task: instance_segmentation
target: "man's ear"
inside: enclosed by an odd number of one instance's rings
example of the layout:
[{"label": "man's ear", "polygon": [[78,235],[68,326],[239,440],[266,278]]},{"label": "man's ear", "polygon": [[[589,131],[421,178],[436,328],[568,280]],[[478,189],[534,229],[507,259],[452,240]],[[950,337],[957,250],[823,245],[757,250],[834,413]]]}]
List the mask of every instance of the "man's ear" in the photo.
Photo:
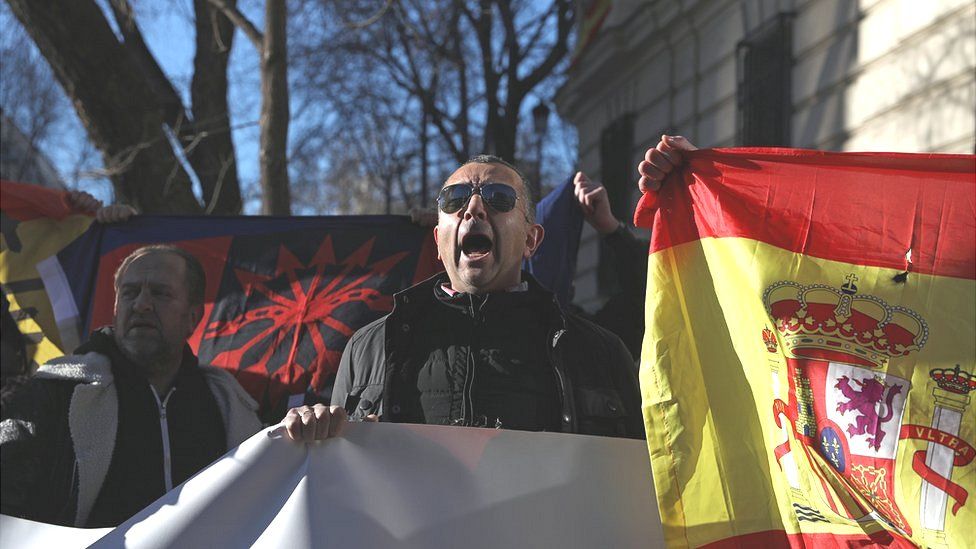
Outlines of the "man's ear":
[{"label": "man's ear", "polygon": [[437,258],[438,260],[442,260],[440,253],[438,242],[439,237],[438,230],[438,225],[433,226],[433,232],[435,244],[435,248],[437,251]]},{"label": "man's ear", "polygon": [[523,254],[523,258],[527,260],[532,257],[542,243],[545,231],[542,225],[534,224],[530,226],[526,236],[526,245]]}]

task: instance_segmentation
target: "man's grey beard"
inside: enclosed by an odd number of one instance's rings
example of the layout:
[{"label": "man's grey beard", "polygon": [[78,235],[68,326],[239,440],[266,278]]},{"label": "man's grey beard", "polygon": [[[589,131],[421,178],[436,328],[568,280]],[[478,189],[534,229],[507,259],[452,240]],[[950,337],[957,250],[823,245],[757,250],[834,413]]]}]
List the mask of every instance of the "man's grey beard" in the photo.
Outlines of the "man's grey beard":
[{"label": "man's grey beard", "polygon": [[[140,371],[147,377],[156,374],[166,373],[173,361],[178,359],[161,340],[155,341],[153,345],[135,344],[116,334],[117,346],[122,354]],[[182,354],[182,348],[179,353]]]}]

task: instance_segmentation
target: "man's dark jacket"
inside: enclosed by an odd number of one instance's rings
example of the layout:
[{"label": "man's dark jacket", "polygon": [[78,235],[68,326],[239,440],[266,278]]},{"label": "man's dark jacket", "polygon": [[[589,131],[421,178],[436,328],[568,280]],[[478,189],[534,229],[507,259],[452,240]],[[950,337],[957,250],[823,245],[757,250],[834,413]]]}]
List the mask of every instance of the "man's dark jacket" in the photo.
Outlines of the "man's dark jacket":
[{"label": "man's dark jacket", "polygon": [[[355,332],[342,355],[331,403],[345,406],[354,419],[377,413],[383,421],[523,428],[493,417],[478,417],[466,401],[479,393],[478,384],[490,383],[491,376],[478,375],[474,363],[483,359],[482,371],[495,367],[516,375],[532,361],[543,363],[552,384],[553,425],[541,423],[535,430],[643,438],[644,433],[635,365],[620,339],[608,331],[561,309],[552,294],[538,284],[528,273],[522,275],[529,288],[519,296],[489,294],[480,301],[467,294],[446,298],[442,285],[448,281],[444,272],[394,295],[393,312]],[[531,333],[533,338],[506,348],[481,349],[478,341],[490,341],[498,331],[516,334]],[[506,300],[523,305],[516,315],[496,305]],[[471,310],[460,316],[456,314],[457,302],[471,299]],[[495,387],[490,398],[504,401],[509,397]],[[478,316],[494,299],[495,311]],[[540,387],[540,399],[548,398],[544,387]],[[544,375],[530,379],[546,380]]]},{"label": "man's dark jacket", "polygon": [[630,352],[634,361],[639,361],[644,331],[644,298],[647,279],[648,243],[638,239],[621,223],[616,230],[601,239],[610,251],[610,264],[619,284],[619,291],[613,294],[601,308],[588,318],[600,326],[609,330],[620,337]]}]

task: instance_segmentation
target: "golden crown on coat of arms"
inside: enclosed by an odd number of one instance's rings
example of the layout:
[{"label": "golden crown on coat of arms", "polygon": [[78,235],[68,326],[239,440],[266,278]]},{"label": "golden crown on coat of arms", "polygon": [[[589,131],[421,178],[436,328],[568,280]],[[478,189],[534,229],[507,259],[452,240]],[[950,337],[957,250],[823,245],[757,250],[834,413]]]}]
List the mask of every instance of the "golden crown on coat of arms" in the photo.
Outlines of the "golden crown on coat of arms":
[{"label": "golden crown on coat of arms", "polygon": [[960,365],[957,364],[954,369],[935,369],[930,371],[930,376],[940,388],[953,393],[966,395],[976,389],[976,378],[969,372],[960,369]]},{"label": "golden crown on coat of arms", "polygon": [[763,295],[764,306],[782,337],[785,348],[797,357],[858,363],[863,365],[878,367],[886,365],[890,359],[907,355],[922,348],[928,338],[928,328],[923,318],[913,310],[899,306],[892,306],[879,297],[857,293],[856,276],[851,273],[839,288],[821,284],[802,285],[792,281],[780,281],[767,287]]}]

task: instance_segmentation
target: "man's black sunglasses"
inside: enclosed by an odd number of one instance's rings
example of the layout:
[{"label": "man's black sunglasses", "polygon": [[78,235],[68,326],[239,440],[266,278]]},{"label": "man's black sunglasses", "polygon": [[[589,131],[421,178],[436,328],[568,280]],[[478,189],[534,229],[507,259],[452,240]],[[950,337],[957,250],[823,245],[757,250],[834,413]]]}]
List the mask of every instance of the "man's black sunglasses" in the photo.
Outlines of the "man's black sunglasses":
[{"label": "man's black sunglasses", "polygon": [[501,183],[487,183],[479,186],[467,182],[449,185],[443,188],[438,195],[437,204],[441,211],[448,214],[454,214],[466,206],[472,195],[477,194],[494,210],[501,213],[509,212],[514,208],[518,198],[517,191],[509,185]]}]

